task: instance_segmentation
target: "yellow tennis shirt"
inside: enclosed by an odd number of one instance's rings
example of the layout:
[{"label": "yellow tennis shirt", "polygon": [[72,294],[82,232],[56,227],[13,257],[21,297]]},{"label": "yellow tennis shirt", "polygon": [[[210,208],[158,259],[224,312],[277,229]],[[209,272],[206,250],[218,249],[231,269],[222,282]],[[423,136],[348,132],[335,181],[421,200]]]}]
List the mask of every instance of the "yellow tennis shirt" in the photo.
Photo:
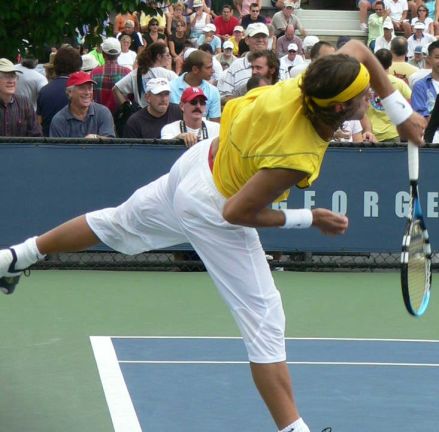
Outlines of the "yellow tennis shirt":
[{"label": "yellow tennis shirt", "polygon": [[[221,120],[219,148],[214,162],[213,177],[218,190],[227,198],[235,194],[258,170],[278,168],[291,169],[306,173],[306,177],[297,185],[302,188],[308,187],[318,177],[323,157],[328,146],[327,142],[320,137],[304,114],[301,91],[298,85],[298,78],[280,82],[275,85],[256,88],[239,98],[230,100],[225,106]],[[280,201],[288,198],[289,190],[283,193],[276,201]]]}]

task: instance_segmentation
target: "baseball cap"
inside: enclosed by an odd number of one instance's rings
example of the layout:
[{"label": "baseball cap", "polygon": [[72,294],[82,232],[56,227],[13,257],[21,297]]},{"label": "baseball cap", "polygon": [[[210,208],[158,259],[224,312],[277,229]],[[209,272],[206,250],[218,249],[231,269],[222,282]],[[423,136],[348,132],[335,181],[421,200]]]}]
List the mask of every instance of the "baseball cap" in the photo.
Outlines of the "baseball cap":
[{"label": "baseball cap", "polygon": [[244,28],[242,26],[238,25],[234,27],[233,32],[237,31],[242,32],[244,32]]},{"label": "baseball cap", "polygon": [[192,101],[193,99],[201,97],[207,100],[207,98],[202,89],[197,87],[187,87],[183,92],[181,98],[181,102],[186,103]]},{"label": "baseball cap", "polygon": [[170,92],[170,88],[168,80],[165,78],[151,78],[147,83],[146,89],[146,93],[152,92],[151,93],[156,95],[162,92],[166,91]]},{"label": "baseball cap", "polygon": [[216,32],[216,26],[214,24],[210,23],[206,25],[202,30],[204,32]]},{"label": "baseball cap", "polygon": [[9,72],[13,72],[18,73],[16,72],[23,73],[20,71],[16,70],[14,64],[9,60],[5,58],[1,58],[0,61],[0,72],[9,73]]},{"label": "baseball cap", "polygon": [[269,36],[269,32],[267,27],[265,24],[258,22],[259,23],[255,23],[249,24],[246,30],[246,35],[249,37],[253,37],[257,35],[258,34],[263,34],[267,36]]},{"label": "baseball cap", "polygon": [[419,21],[414,24],[414,29],[418,29],[423,30],[425,29],[425,24]]},{"label": "baseball cap", "polygon": [[193,8],[195,8],[202,7],[203,5],[203,4],[202,0],[194,0],[193,3]]},{"label": "baseball cap", "polygon": [[304,49],[309,49],[313,47],[318,41],[319,43],[319,39],[318,37],[313,35],[308,35],[310,36],[306,36],[303,40],[303,45]]},{"label": "baseball cap", "polygon": [[385,21],[383,25],[384,30],[385,29],[389,29],[393,30],[394,28],[393,23],[389,21]]},{"label": "baseball cap", "polygon": [[294,3],[287,1],[284,2],[284,7],[287,8],[294,8]]},{"label": "baseball cap", "polygon": [[71,73],[67,81],[66,85],[67,87],[74,86],[79,86],[87,83],[91,83],[96,84],[96,83],[93,79],[92,81],[90,74],[86,72],[82,71]]},{"label": "baseball cap", "polygon": [[296,43],[290,43],[288,46],[288,51],[292,51],[296,52],[298,51],[298,47]]},{"label": "baseball cap", "polygon": [[415,47],[414,52],[414,53],[421,54],[423,53],[423,47],[420,45],[419,45]]},{"label": "baseball cap", "polygon": [[230,41],[229,42],[228,40],[223,43],[223,50],[228,49],[232,49],[234,48],[234,44]]},{"label": "baseball cap", "polygon": [[99,66],[99,62],[98,61],[93,55],[89,54],[86,54],[82,55],[82,71],[86,71],[84,72],[90,71],[95,68]]},{"label": "baseball cap", "polygon": [[101,45],[102,51],[107,54],[111,55],[115,55],[120,54],[121,50],[121,45],[119,40],[113,37],[108,37],[110,38],[105,39]]}]

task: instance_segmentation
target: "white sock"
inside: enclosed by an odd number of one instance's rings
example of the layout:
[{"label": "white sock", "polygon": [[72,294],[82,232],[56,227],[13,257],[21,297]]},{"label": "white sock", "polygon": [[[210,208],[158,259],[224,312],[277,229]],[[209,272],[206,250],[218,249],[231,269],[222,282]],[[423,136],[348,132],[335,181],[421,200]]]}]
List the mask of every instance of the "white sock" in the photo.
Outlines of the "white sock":
[{"label": "white sock", "polygon": [[294,422],[285,428],[278,432],[310,432],[310,430],[301,417]]},{"label": "white sock", "polygon": [[17,245],[12,246],[16,253],[17,257],[17,261],[15,264],[15,268],[18,270],[25,269],[35,263],[39,260],[44,258],[46,256],[39,252],[38,248],[36,244],[36,236],[28,239],[24,242]]}]

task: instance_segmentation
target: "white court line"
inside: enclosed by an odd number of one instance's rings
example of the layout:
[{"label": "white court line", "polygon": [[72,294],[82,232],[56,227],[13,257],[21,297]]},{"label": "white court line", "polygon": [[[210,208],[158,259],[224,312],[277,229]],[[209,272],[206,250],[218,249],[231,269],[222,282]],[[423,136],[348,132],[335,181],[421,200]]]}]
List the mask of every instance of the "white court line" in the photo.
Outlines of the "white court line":
[{"label": "white court line", "polygon": [[96,336],[91,336],[90,339],[97,365],[104,392],[109,409],[115,432],[142,432],[138,419],[133,406],[132,401],[122,374],[116,354],[110,337]]},{"label": "white court line", "polygon": [[[300,341],[347,341],[370,342],[393,342],[426,343],[439,343],[439,340],[431,339],[396,339],[388,338],[390,339],[380,338],[332,338],[310,337],[286,337],[285,340]],[[214,336],[107,336],[116,339],[162,339],[166,340],[173,339],[199,339],[228,340],[242,340],[242,337]]]}]

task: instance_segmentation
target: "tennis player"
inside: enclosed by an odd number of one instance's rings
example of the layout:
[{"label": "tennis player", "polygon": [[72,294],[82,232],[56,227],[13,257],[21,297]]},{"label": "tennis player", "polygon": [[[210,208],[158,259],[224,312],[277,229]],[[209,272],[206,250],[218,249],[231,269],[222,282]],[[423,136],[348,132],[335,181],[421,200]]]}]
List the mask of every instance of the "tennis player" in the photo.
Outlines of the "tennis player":
[{"label": "tennis player", "polygon": [[246,347],[254,381],[280,432],[310,432],[295,404],[287,363],[284,338],[285,318],[280,295],[275,285],[255,227],[277,227],[284,229],[317,228],[324,234],[343,234],[348,227],[348,218],[323,208],[274,210],[269,207],[273,201],[285,199],[291,186],[307,187],[318,177],[323,157],[336,129],[346,120],[363,118],[368,106],[369,84],[378,93],[389,117],[397,126],[400,134],[421,146],[425,120],[413,111],[404,97],[393,88],[385,72],[372,53],[359,41],[349,41],[338,53],[321,58],[311,64],[303,77],[252,90],[245,96],[230,101],[226,104],[222,118],[219,139],[201,141],[182,155],[167,174],[139,189],[125,202],[115,208],[108,208],[77,217],[40,236],[0,251],[0,282],[5,292],[12,292],[22,271],[47,254],[83,250],[101,242],[122,253],[133,254],[178,244],[189,241],[201,258],[238,325]]}]

